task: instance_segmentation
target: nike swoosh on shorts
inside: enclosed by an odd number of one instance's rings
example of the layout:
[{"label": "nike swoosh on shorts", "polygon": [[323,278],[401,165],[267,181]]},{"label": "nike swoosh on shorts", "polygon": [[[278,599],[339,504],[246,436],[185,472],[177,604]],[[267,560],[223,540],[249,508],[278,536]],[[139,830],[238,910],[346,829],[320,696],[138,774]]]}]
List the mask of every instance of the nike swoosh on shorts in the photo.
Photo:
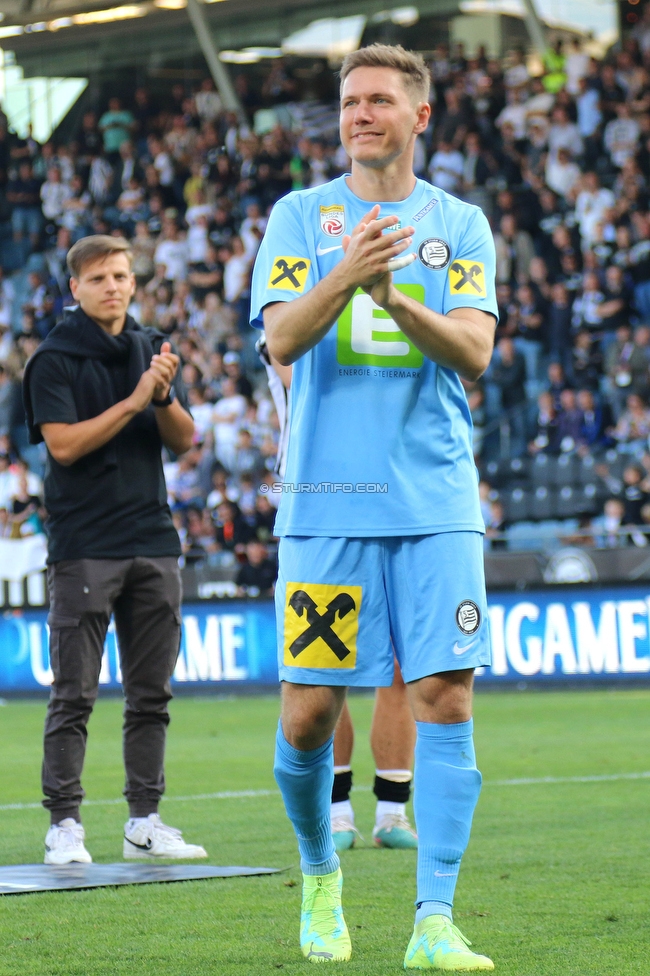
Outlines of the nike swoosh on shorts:
[{"label": "nike swoosh on shorts", "polygon": [[470,643],[462,647],[456,641],[453,647],[453,653],[456,655],[461,655],[473,647],[477,642],[478,638],[477,638]]}]

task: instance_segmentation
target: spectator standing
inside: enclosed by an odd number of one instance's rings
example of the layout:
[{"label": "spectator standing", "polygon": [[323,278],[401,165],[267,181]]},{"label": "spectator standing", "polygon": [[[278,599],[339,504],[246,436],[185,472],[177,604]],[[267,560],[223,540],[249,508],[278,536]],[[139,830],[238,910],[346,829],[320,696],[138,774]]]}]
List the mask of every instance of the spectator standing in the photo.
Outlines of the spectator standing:
[{"label": "spectator standing", "polygon": [[489,370],[489,382],[500,390],[502,409],[507,412],[511,430],[511,454],[516,458],[525,451],[526,420],[524,408],[527,400],[525,384],[526,380],[526,365],[524,357],[515,347],[511,339],[503,337],[498,343],[496,352]]},{"label": "spectator standing", "polygon": [[516,218],[510,214],[505,214],[501,219],[498,232],[495,236],[495,243],[497,259],[497,269],[496,274],[498,283],[512,283],[527,276],[530,263],[534,255],[534,249],[532,239],[529,233],[518,228]]},{"label": "spectator standing", "polygon": [[164,266],[164,278],[169,281],[183,281],[187,278],[188,250],[187,243],[180,231],[175,217],[165,217],[163,225],[163,231],[154,254],[154,264]]},{"label": "spectator standing", "polygon": [[60,224],[63,216],[65,204],[72,194],[70,187],[62,182],[60,169],[54,167],[48,170],[47,179],[40,187],[40,196],[42,203],[42,214],[48,220]]},{"label": "spectator standing", "polygon": [[119,156],[119,149],[122,144],[130,139],[131,134],[135,127],[135,120],[131,112],[123,109],[119,98],[111,97],[108,103],[108,110],[100,117],[98,126],[103,138],[103,149],[109,161],[117,163]]},{"label": "spectator standing", "polygon": [[250,286],[251,260],[244,247],[241,237],[237,235],[232,238],[231,243],[222,249],[227,252],[224,270],[224,299],[231,307],[236,317],[239,330],[243,332],[248,322],[248,314],[250,306]]},{"label": "spectator standing", "polygon": [[581,188],[577,195],[575,212],[581,235],[583,247],[588,247],[596,240],[597,236],[598,225],[602,222],[605,212],[614,206],[615,200],[613,193],[609,190],[600,186],[599,176],[594,172],[586,172],[583,177]]},{"label": "spectator standing", "polygon": [[9,181],[7,185],[6,196],[8,203],[12,205],[12,213],[11,218],[14,243],[21,243],[26,233],[29,237],[29,241],[32,251],[37,247],[42,226],[42,215],[40,195],[40,181],[34,177],[31,164],[24,160],[19,166],[17,177]]},{"label": "spectator standing", "polygon": [[440,138],[438,148],[434,153],[429,164],[429,176],[433,185],[453,194],[457,192],[461,184],[464,168],[464,162],[462,154],[446,139]]},{"label": "spectator standing", "polygon": [[45,440],[49,456],[44,497],[48,512],[48,583],[50,595],[50,647],[54,679],[46,717],[43,787],[52,825],[46,836],[45,863],[57,865],[90,860],[80,819],[81,783],[87,723],[97,695],[104,640],[113,610],[119,637],[125,697],[124,750],[130,818],[125,827],[124,857],[204,857],[206,852],[163,824],[156,810],[164,789],[163,762],[171,678],[180,644],[179,541],[166,505],[160,452],[163,443],[179,454],[190,448],[193,429],[191,417],[170,391],[185,402],[184,390],[175,377],[179,361],[159,335],[147,334],[125,314],[136,283],[130,271],[127,242],[108,237],[90,237],[77,243],[69,255],[73,296],[78,302],[29,362],[24,379],[25,404],[32,441]]}]

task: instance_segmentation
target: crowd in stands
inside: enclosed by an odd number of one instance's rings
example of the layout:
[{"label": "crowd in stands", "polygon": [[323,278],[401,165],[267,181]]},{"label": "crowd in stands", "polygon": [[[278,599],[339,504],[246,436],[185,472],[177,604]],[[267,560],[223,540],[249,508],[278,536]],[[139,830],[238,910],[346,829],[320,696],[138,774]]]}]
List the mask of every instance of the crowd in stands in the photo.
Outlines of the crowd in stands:
[{"label": "crowd in stands", "polygon": [[[646,544],[641,526],[650,520],[650,4],[636,30],[599,62],[576,40],[549,49],[544,75],[532,77],[522,51],[500,60],[439,45],[431,58],[433,123],[416,144],[416,175],[483,209],[492,224],[496,246],[499,322],[492,364],[480,382],[465,385],[475,428],[475,444],[489,543],[493,548],[509,547],[516,525],[553,524],[555,534],[579,544]],[[248,92],[246,77],[235,79],[249,119],[225,111],[210,78],[197,86],[175,84],[164,98],[139,87],[128,105],[116,98],[84,115],[73,141],[44,144],[12,134],[0,116],[0,213],[5,271],[0,270],[0,534],[36,530],[45,515],[38,504],[42,449],[27,444],[19,382],[25,362],[70,300],[65,256],[72,243],[93,232],[126,236],[132,243],[137,291],[130,311],[138,321],[168,333],[180,354],[197,432],[195,445],[185,456],[165,461],[169,497],[187,562],[231,569],[244,593],[269,592],[273,584],[275,471],[279,424],[248,321],[251,270],[273,202],[292,189],[315,186],[347,170],[349,161],[337,141],[335,104],[302,102],[290,62],[271,60],[262,89]]]}]

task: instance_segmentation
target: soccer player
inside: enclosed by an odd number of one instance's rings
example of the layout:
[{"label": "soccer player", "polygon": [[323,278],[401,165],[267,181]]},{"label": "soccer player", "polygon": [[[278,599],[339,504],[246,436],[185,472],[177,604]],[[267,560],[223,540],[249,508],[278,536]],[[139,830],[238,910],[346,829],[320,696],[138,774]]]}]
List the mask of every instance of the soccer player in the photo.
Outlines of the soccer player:
[{"label": "soccer player", "polygon": [[341,69],[341,141],[352,160],[351,175],[284,197],[274,208],[254,271],[252,323],[264,326],[270,353],[283,365],[293,364],[290,436],[286,475],[276,526],[280,540],[280,572],[276,590],[282,707],[276,742],[275,775],[298,840],[304,879],[300,940],[304,957],[315,962],[349,959],[352,948],[341,905],[342,876],[332,838],[329,809],[333,772],[332,735],[349,685],[382,686],[393,680],[393,644],[408,690],[417,730],[415,761],[415,816],[419,840],[415,928],[404,959],[405,968],[464,970],[494,968],[489,958],[473,953],[452,921],[453,895],[481,784],[473,747],[471,709],[474,668],[490,663],[477,476],[473,461],[470,414],[459,376],[476,380],[491,358],[497,310],[494,288],[495,255],[488,223],[481,211],[414,177],[412,163],[415,139],[429,123],[429,75],[421,56],[379,44],[348,55]]}]

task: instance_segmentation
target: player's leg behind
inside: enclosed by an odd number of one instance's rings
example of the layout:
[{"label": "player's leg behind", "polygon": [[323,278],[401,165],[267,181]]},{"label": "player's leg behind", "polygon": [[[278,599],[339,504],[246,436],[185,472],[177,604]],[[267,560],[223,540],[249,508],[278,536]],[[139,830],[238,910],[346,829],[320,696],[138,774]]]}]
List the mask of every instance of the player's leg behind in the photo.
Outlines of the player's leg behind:
[{"label": "player's leg behind", "polygon": [[399,664],[395,659],[393,682],[391,686],[377,688],[370,736],[371,749],[375,763],[375,775],[373,790],[377,800],[373,833],[375,846],[396,849],[417,849],[417,837],[406,816],[406,805],[410,798],[416,729]]},{"label": "player's leg behind", "polygon": [[467,942],[453,924],[452,907],[461,861],[469,840],[472,821],[482,782],[476,764],[473,740],[472,695],[474,667],[490,663],[489,635],[480,536],[476,533],[445,533],[436,535],[391,540],[392,557],[387,585],[395,643],[416,723],[414,811],[419,840],[415,929],[405,957],[405,967],[457,970],[493,969],[492,961],[469,950]]},{"label": "player's leg behind", "polygon": [[352,759],[354,743],[354,728],[348,704],[345,700],[335,729],[333,746],[334,756],[334,773],[331,797],[330,815],[333,840],[337,851],[351,849],[361,836],[355,825],[355,816],[350,797],[353,782]]},{"label": "player's leg behind", "polygon": [[[417,847],[417,837],[406,816],[406,805],[410,799],[415,731],[415,726],[398,662],[395,660],[392,686],[376,688],[370,739],[371,749],[375,763],[375,775],[373,791],[377,799],[373,837],[376,846],[401,849]],[[335,730],[334,747],[334,781],[332,791],[331,820],[336,851],[351,849],[362,836],[356,828],[354,811],[350,797],[353,782],[352,757],[354,741],[354,729],[347,701],[343,707]]]}]

